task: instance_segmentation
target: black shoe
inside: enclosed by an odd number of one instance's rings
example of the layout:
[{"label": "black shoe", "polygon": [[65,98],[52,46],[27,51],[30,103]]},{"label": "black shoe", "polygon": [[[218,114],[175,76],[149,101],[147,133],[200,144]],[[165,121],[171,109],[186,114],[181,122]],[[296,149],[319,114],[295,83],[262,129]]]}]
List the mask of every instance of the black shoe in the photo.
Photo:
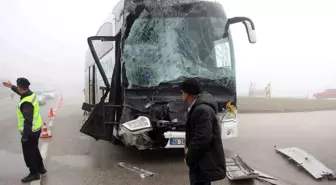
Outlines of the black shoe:
[{"label": "black shoe", "polygon": [[28,183],[32,181],[39,180],[40,179],[40,175],[38,174],[29,174],[28,176],[22,179],[21,178],[22,183]]},{"label": "black shoe", "polygon": [[41,175],[45,175],[47,172],[47,171],[44,167],[42,169],[41,168],[39,172]]}]

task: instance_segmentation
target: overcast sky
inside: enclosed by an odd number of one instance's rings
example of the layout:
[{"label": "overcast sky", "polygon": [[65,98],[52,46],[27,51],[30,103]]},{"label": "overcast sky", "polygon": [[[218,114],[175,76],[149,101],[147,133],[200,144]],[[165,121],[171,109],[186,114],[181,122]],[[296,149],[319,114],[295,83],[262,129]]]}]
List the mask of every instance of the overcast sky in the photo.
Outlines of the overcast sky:
[{"label": "overcast sky", "polygon": [[[220,0],[229,17],[240,16],[248,16],[255,22],[258,40],[257,44],[249,44],[243,25],[238,24],[232,26],[236,56],[238,81],[238,89],[240,93],[247,92],[250,81],[255,81],[259,87],[271,82],[274,94],[283,95],[304,96],[307,92],[311,93],[329,88],[336,88],[336,57],[333,50],[336,42],[336,27],[334,23],[336,13],[332,7],[336,7],[336,1],[326,0]],[[107,15],[111,11],[117,0],[0,0],[0,78],[13,78],[17,76],[27,76],[36,77],[37,72],[47,79],[55,80],[59,83],[83,83],[83,67],[85,52],[87,48],[86,38],[95,34]],[[37,68],[28,68],[35,65]]]}]

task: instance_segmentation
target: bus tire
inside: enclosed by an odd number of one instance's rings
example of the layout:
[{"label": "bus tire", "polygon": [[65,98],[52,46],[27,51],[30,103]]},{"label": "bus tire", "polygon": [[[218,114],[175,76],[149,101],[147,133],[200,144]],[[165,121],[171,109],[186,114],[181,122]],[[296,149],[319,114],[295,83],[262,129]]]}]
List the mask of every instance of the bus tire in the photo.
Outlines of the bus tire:
[{"label": "bus tire", "polygon": [[[112,132],[112,137],[111,142],[112,144],[117,145],[123,146],[124,145],[120,140],[120,139],[113,135],[115,134],[113,133]],[[113,129],[113,132],[114,132],[115,129]],[[116,126],[117,125],[113,126],[116,127]]]}]

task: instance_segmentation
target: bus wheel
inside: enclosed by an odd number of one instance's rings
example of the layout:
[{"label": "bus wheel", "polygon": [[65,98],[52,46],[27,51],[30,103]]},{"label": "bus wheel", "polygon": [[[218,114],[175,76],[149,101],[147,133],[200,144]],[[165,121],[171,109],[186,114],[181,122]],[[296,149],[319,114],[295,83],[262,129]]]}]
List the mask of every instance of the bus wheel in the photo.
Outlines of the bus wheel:
[{"label": "bus wheel", "polygon": [[111,143],[115,145],[118,145],[123,146],[124,144],[114,135],[117,135],[116,131],[117,133],[117,125],[112,126],[114,127],[113,130],[112,138]]},{"label": "bus wheel", "polygon": [[111,143],[115,145],[124,146],[124,145],[119,139],[114,136],[112,136],[112,140]]}]

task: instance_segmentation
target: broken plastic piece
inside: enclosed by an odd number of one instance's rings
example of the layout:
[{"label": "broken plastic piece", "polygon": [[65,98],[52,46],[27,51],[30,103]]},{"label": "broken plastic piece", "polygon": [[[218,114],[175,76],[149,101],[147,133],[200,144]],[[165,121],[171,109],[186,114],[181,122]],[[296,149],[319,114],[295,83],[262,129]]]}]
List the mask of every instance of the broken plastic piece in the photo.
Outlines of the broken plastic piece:
[{"label": "broken plastic piece", "polygon": [[263,183],[274,185],[289,185],[291,184],[280,181],[274,177],[267,174],[251,168],[237,155],[236,155],[230,158],[226,158],[226,160],[227,176],[229,180],[235,180],[250,179],[254,179],[259,181]]},{"label": "broken plastic piece", "polygon": [[226,158],[226,163],[227,177],[231,180],[252,179],[256,179],[258,177],[258,173],[254,172],[254,170],[247,165],[238,155],[236,155],[230,158]]},{"label": "broken plastic piece", "polygon": [[154,176],[155,174],[155,173],[142,169],[139,168],[135,166],[128,164],[127,164],[123,162],[119,162],[118,165],[119,166],[134,172],[139,173],[141,178],[149,177],[150,176]]},{"label": "broken plastic piece", "polygon": [[276,178],[262,172],[255,170],[253,170],[254,172],[258,174],[257,180],[258,180],[265,183],[273,185],[279,185],[284,183],[280,183]]},{"label": "broken plastic piece", "polygon": [[325,178],[332,180],[335,180],[336,178],[333,171],[332,171],[314,157],[305,151],[299,148],[295,147],[290,147],[288,148],[276,149],[276,152],[280,153],[284,155],[297,163],[297,166],[299,166],[303,168],[311,175],[316,179],[320,179]]}]

